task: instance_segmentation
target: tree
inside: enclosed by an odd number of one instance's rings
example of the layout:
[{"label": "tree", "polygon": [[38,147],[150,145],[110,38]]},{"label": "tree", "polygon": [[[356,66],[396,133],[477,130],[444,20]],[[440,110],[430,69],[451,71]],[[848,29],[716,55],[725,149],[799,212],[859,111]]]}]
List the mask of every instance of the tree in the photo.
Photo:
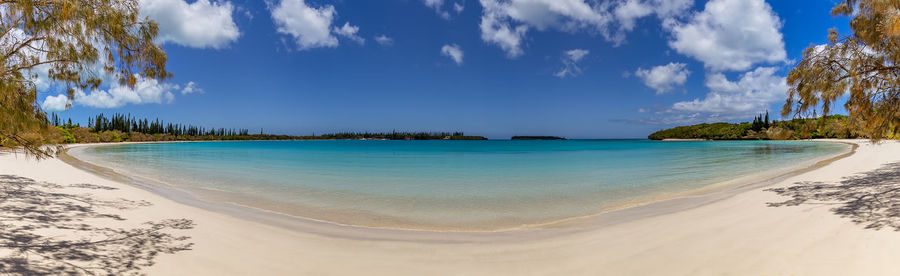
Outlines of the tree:
[{"label": "tree", "polygon": [[158,32],[157,24],[149,19],[141,19],[138,14],[138,0],[0,0],[0,87],[0,146],[23,147],[27,154],[40,158],[53,156],[61,148],[44,145],[55,130],[50,126],[46,115],[37,104],[37,82],[45,80],[63,86],[70,101],[74,99],[77,90],[96,90],[104,83],[104,78],[116,80],[122,85],[132,87],[142,78],[164,80],[172,76],[165,68],[167,57],[161,47],[153,42]]},{"label": "tree", "polygon": [[828,34],[829,43],[825,45],[811,46],[803,52],[803,58],[789,74],[787,80],[789,85],[788,98],[782,110],[782,116],[802,116],[812,114],[814,117],[819,109],[823,116],[829,113],[833,104],[843,96],[849,94],[849,98],[844,106],[849,112],[851,129],[857,133],[875,140],[894,137],[900,132],[900,1],[874,0],[841,0],[831,13],[836,16],[852,16],[850,23],[852,34],[842,35],[832,28]]}]

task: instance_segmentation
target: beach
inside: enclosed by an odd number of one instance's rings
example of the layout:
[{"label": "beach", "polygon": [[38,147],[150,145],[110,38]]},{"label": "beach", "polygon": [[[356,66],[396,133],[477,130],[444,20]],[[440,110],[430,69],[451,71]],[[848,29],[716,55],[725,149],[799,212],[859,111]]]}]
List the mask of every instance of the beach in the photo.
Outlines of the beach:
[{"label": "beach", "polygon": [[[120,204],[95,204],[95,211],[117,216],[122,219],[111,219],[107,216],[88,216],[83,221],[85,225],[105,229],[128,229],[146,227],[148,221],[183,220],[159,231],[170,235],[153,241],[174,246],[171,254],[163,252],[140,270],[151,275],[463,275],[878,275],[900,275],[900,265],[895,263],[900,249],[900,216],[883,209],[885,202],[877,196],[896,194],[900,180],[895,167],[878,170],[900,160],[900,143],[890,141],[874,144],[864,140],[842,141],[859,145],[851,155],[771,181],[708,194],[684,197],[597,215],[548,228],[491,232],[454,232],[395,230],[335,225],[323,222],[281,219],[280,215],[243,208],[223,210],[219,207],[185,203],[191,199],[179,195],[154,192],[152,188],[135,186],[84,171],[58,159],[35,162],[20,154],[4,153],[0,156],[0,174],[7,183],[34,183],[38,190],[53,190],[53,195],[71,195]],[[9,250],[0,249],[0,259]],[[887,202],[896,201],[896,197],[886,197]]]}]

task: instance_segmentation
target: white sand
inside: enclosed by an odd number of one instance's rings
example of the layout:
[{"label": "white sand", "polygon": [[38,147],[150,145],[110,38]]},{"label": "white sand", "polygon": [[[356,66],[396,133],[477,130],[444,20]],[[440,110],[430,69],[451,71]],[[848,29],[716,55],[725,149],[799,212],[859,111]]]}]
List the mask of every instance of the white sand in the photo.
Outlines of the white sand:
[{"label": "white sand", "polygon": [[195,244],[192,250],[162,255],[145,272],[154,275],[511,275],[900,275],[900,233],[890,228],[872,230],[832,213],[833,205],[814,204],[789,207],[768,207],[767,203],[788,200],[764,188],[789,186],[798,181],[840,181],[843,177],[874,170],[887,163],[900,160],[900,143],[888,142],[878,145],[860,142],[855,154],[817,169],[791,177],[767,187],[757,187],[687,209],[659,215],[640,215],[642,210],[666,208],[666,203],[629,209],[615,214],[597,217],[568,228],[475,234],[420,232],[366,229],[309,223],[273,225],[246,219],[244,215],[215,212],[179,203],[139,188],[105,179],[77,169],[59,160],[31,161],[10,154],[0,155],[0,175],[15,175],[58,184],[88,183],[116,187],[120,190],[91,190],[96,198],[122,198],[150,201],[152,206],[119,212],[128,220],[121,222],[101,222],[113,227],[131,227],[145,221],[185,217],[195,221],[196,228],[179,232],[188,235]]}]

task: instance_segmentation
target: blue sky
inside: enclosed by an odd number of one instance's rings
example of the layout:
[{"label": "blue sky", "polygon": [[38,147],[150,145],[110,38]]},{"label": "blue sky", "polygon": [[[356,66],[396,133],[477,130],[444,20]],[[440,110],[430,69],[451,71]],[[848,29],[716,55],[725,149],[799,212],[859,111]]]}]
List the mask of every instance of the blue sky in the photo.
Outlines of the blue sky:
[{"label": "blue sky", "polygon": [[[829,27],[847,33],[847,18],[831,18],[829,12],[835,1],[753,0],[436,0],[330,1],[320,0],[218,1],[151,0],[142,2],[141,13],[160,22],[160,40],[169,56],[168,67],[176,76],[163,84],[147,80],[137,88],[111,87],[79,93],[69,109],[57,113],[84,123],[91,114],[118,112],[210,127],[263,128],[270,133],[303,134],[343,131],[458,131],[500,139],[514,135],[556,135],[574,138],[641,138],[654,131],[676,125],[712,121],[742,121],[768,109],[776,118],[785,97],[784,77],[808,45],[825,43]],[[39,101],[46,110],[61,110],[66,101],[53,85],[40,87]]]}]

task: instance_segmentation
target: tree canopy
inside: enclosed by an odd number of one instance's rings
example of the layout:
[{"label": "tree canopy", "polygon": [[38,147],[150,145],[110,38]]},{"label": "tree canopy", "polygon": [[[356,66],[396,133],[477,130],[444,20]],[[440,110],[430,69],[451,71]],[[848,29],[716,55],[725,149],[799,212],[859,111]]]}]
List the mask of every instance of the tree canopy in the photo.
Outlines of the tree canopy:
[{"label": "tree canopy", "polygon": [[849,96],[844,106],[849,111],[849,126],[859,134],[873,139],[896,138],[900,131],[900,66],[900,0],[842,0],[831,10],[834,16],[851,16],[850,25],[853,34],[845,35],[839,34],[834,28],[828,32],[829,43],[825,45],[811,46],[804,51],[803,58],[789,74],[787,80],[789,87],[788,98],[782,110],[782,116],[816,115],[817,111],[821,110],[822,115],[827,115],[834,104],[845,96]]},{"label": "tree canopy", "polygon": [[0,80],[0,146],[15,147],[21,146],[30,154],[39,158],[51,156],[60,148],[43,146],[55,132],[47,121],[46,113],[38,107],[38,86],[45,81],[62,86],[70,101],[74,99],[76,91],[98,90],[104,82],[115,81],[132,88],[141,78],[164,80],[172,76],[165,68],[167,58],[165,52],[153,41],[158,32],[157,24],[146,18],[140,18],[138,11],[138,0],[0,0]]}]

